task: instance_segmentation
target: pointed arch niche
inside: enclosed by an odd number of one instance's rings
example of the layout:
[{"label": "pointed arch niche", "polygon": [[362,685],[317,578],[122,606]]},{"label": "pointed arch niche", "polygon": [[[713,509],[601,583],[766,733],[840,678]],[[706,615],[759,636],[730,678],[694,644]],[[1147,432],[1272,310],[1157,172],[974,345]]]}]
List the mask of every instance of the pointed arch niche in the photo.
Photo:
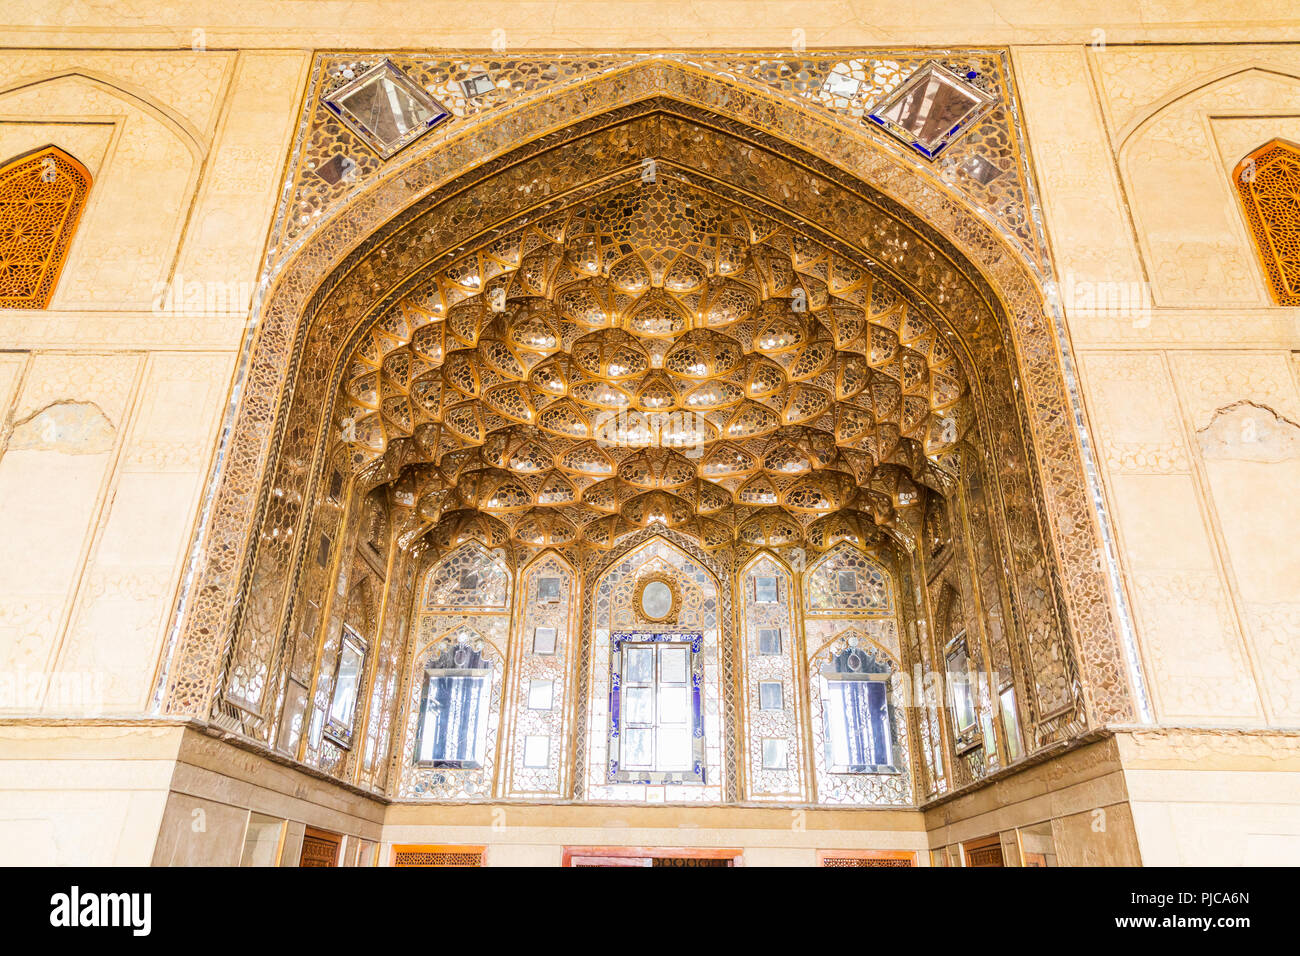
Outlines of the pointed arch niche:
[{"label": "pointed arch niche", "polygon": [[511,575],[502,556],[471,540],[430,564],[418,591],[412,647],[400,703],[405,718],[402,724],[402,744],[397,754],[397,784],[395,797],[425,800],[489,800],[495,797],[505,669],[510,635]]},{"label": "pointed arch niche", "polygon": [[91,174],[82,163],[58,147],[51,145],[9,160],[0,167],[0,308],[45,309],[53,295],[91,188]]},{"label": "pointed arch niche", "polygon": [[1256,252],[1274,302],[1283,306],[1300,306],[1300,204],[1295,197],[1300,196],[1300,146],[1275,138],[1243,158],[1234,171],[1234,183]]},{"label": "pointed arch niche", "polygon": [[[587,611],[590,638],[584,649],[583,678],[584,719],[579,727],[578,753],[587,770],[575,796],[591,801],[682,802],[718,803],[736,798],[737,784],[734,757],[734,702],[730,692],[732,667],[730,587],[726,577],[715,573],[697,546],[660,534],[641,534],[590,583]],[[689,658],[687,703],[694,767],[688,772],[645,770],[629,766],[624,745],[629,727],[629,700],[620,693],[627,680],[630,645],[641,647],[645,642],[676,645]],[[648,617],[642,606],[643,584],[651,579],[666,583],[672,594],[672,605],[666,617]]]},{"label": "pointed arch niche", "polygon": [[[161,675],[160,708],[177,713],[230,710],[250,739],[267,740],[281,709],[285,673],[312,667],[310,611],[338,582],[312,566],[352,539],[355,503],[381,487],[390,506],[395,563],[417,577],[410,601],[386,600],[385,620],[409,621],[389,792],[397,800],[528,799],[805,802],[840,793],[847,804],[920,802],[952,790],[957,757],[944,724],[943,686],[896,722],[887,787],[841,789],[817,764],[812,686],[831,668],[920,689],[944,667],[932,625],[931,584],[952,575],[981,652],[977,664],[1014,688],[1029,753],[1134,715],[1129,669],[1104,574],[1078,434],[1050,313],[1025,261],[973,208],[873,142],[830,134],[813,115],[710,76],[641,66],[554,93],[543,105],[473,128],[418,162],[395,158],[340,216],[307,235],[268,291],[249,358],[250,391],[235,414],[174,647]],[[698,643],[699,757],[691,780],[623,773],[611,709],[619,633]],[[493,768],[420,766],[418,728],[430,661],[462,644],[493,674]],[[700,416],[646,441],[641,426],[599,413],[674,401]],[[672,596],[667,613],[638,617],[637,586],[654,576]],[[752,614],[740,599],[755,576],[778,578],[776,606]],[[753,723],[764,683],[784,682],[781,715]],[[536,628],[554,626],[564,660],[537,661]],[[762,629],[789,628],[779,655],[759,654]],[[527,706],[533,681],[551,681],[551,711]],[[1008,761],[996,728],[980,745],[996,753],[977,772]],[[538,600],[543,577],[561,578],[559,607]],[[229,691],[231,673],[250,691],[235,701]]]}]

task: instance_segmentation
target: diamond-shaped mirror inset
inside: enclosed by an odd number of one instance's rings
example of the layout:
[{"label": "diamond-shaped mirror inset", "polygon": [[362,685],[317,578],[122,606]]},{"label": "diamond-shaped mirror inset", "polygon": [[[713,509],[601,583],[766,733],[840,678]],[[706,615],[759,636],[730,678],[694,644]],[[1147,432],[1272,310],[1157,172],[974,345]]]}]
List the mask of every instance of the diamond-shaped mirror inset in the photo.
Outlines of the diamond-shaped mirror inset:
[{"label": "diamond-shaped mirror inset", "polygon": [[931,63],[919,69],[868,115],[868,119],[883,127],[903,142],[932,159],[990,109],[995,102],[993,97],[968,83],[940,65]]},{"label": "diamond-shaped mirror inset", "polygon": [[449,118],[451,113],[388,60],[384,60],[327,97],[326,105],[385,160],[412,142],[428,130]]}]

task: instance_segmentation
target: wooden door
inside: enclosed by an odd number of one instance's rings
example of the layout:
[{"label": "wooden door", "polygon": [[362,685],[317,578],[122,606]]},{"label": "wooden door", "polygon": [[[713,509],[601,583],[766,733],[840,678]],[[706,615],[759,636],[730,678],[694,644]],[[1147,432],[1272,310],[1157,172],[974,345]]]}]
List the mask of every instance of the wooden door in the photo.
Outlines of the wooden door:
[{"label": "wooden door", "polygon": [[308,826],[305,831],[299,863],[299,867],[337,867],[338,858],[341,839],[340,835]]},{"label": "wooden door", "polygon": [[1000,837],[996,834],[990,836],[962,844],[967,867],[1001,867],[1005,865]]}]

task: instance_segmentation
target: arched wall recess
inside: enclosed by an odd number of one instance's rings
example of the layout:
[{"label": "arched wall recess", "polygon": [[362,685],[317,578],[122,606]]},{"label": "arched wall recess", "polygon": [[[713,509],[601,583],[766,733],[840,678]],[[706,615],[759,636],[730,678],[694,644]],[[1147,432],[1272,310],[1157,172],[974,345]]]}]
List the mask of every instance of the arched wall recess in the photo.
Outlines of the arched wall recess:
[{"label": "arched wall recess", "polygon": [[[78,124],[110,125],[112,132],[103,144],[104,152],[95,170],[96,183],[65,265],[64,276],[51,303],[55,308],[79,307],[148,308],[154,304],[180,253],[181,237],[208,148],[192,122],[117,77],[80,70],[65,70],[17,81],[0,92],[0,113],[8,119],[45,123],[54,117],[76,129]],[[141,179],[149,181],[155,202],[137,204],[135,189]]]},{"label": "arched wall recess", "polygon": [[[278,542],[309,538],[312,502],[338,459],[330,449],[339,426],[318,396],[336,394],[349,354],[447,254],[525,221],[540,221],[642,172],[626,157],[657,156],[663,173],[803,232],[846,258],[878,266],[943,327],[967,375],[1000,494],[1026,504],[998,518],[1025,616],[1027,652],[1042,673],[1034,706],[1040,740],[1060,739],[1087,723],[1134,713],[1105,580],[1092,560],[1098,548],[1077,442],[1052,335],[1032,273],[978,217],[871,143],[820,139],[792,120],[777,135],[747,122],[773,105],[713,78],[648,68],[661,90],[629,103],[624,82],[600,80],[584,86],[581,102],[564,91],[547,100],[547,109],[567,110],[571,125],[508,153],[501,128],[489,122],[444,145],[436,160],[400,167],[356,198],[350,223],[327,222],[307,239],[269,292],[251,357],[253,372],[267,389],[267,402],[244,402],[216,493],[220,520],[203,531],[203,548],[229,547],[241,560],[206,564],[187,600],[159,700],[165,709],[205,709],[225,660],[251,646],[221,594],[256,585],[276,594],[286,614],[302,555]],[[288,368],[280,357],[294,353],[292,401],[273,413]],[[379,478],[392,481],[402,463],[399,444],[381,458]],[[249,533],[253,527],[298,528],[273,542]],[[1045,469],[1028,456],[1030,437],[1055,464]],[[298,491],[272,502],[258,487],[287,487]],[[1048,507],[1075,518],[1049,525],[1043,516]],[[513,118],[526,126],[544,114],[523,110]],[[1088,699],[1079,688],[1079,662],[1088,672]],[[781,205],[763,204],[762,196],[780,197]],[[794,117],[783,104],[775,115]],[[365,227],[378,230],[360,243]]]},{"label": "arched wall recess", "polygon": [[82,163],[56,146],[46,147],[16,158],[0,166],[0,308],[45,309],[53,295],[87,201],[91,186],[91,174]]},{"label": "arched wall recess", "polygon": [[[1250,228],[1243,214],[1236,181],[1227,181],[1216,139],[1217,124],[1259,116],[1300,115],[1300,78],[1272,68],[1252,66],[1203,79],[1177,95],[1168,96],[1119,138],[1117,157],[1156,307],[1191,307],[1230,303],[1246,307],[1263,305],[1271,300],[1269,284],[1261,272]],[[1187,195],[1205,197],[1205,201],[1186,203]]]},{"label": "arched wall recess", "polygon": [[1300,211],[1294,198],[1300,194],[1300,146],[1276,139],[1261,146],[1242,159],[1233,172],[1233,180],[1258,258],[1274,301],[1280,306],[1300,306]]}]

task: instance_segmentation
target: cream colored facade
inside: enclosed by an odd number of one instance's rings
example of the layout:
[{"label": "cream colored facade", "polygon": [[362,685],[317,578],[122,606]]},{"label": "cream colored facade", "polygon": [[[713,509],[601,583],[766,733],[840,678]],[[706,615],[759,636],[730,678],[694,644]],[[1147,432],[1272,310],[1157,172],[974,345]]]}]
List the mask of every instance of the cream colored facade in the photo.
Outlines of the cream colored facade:
[{"label": "cream colored facade", "polygon": [[[892,22],[873,5],[809,3],[486,3],[467,8],[452,3],[352,3],[340,22],[335,4],[250,2],[206,5],[117,3],[112,14],[59,3],[8,3],[0,32],[0,160],[52,142],[83,161],[95,185],[48,311],[0,311],[0,836],[4,863],[237,864],[249,810],[290,821],[283,860],[292,861],[305,824],[372,844],[487,845],[489,864],[555,864],[568,846],[737,847],[748,865],[814,865],[819,850],[912,850],[924,866],[965,840],[1050,822],[1062,864],[1293,864],[1300,851],[1300,309],[1274,306],[1231,182],[1241,158],[1275,137],[1300,143],[1300,20],[1282,4],[1096,3],[1087,15],[1032,1],[901,5]],[[918,810],[396,804],[238,740],[226,730],[162,713],[157,692],[228,407],[249,315],[316,51],[357,49],[656,50],[788,50],[793,42],[811,50],[973,46],[1008,49],[1061,302],[1145,690],[1147,712],[1131,723],[1093,728],[1088,737]],[[208,297],[198,308],[158,309],[159,300],[196,283]]]}]

